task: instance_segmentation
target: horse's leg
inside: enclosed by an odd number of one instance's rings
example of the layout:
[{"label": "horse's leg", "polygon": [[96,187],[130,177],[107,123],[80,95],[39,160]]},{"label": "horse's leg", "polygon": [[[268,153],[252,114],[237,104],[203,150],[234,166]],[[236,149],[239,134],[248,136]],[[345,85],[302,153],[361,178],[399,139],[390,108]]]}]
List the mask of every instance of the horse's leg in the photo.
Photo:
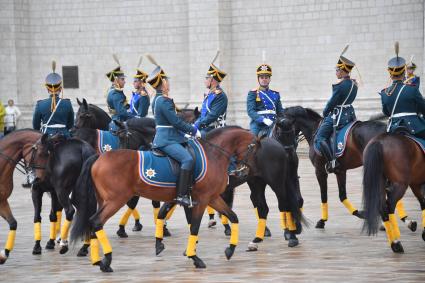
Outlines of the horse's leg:
[{"label": "horse's leg", "polygon": [[53,191],[49,194],[51,194],[51,208],[49,216],[50,222],[50,230],[49,239],[46,245],[45,249],[48,249],[53,250],[55,246],[56,235],[57,217],[57,211],[62,210],[62,207],[59,202],[55,191]]},{"label": "horse's leg", "polygon": [[41,240],[41,216],[42,200],[43,192],[41,188],[40,188],[38,184],[33,184],[31,192],[34,209],[34,236],[35,244],[33,248],[32,254],[34,255],[41,254],[42,249],[40,244]]},{"label": "horse's leg", "polygon": [[176,204],[172,202],[165,202],[159,210],[156,221],[156,226],[155,235],[156,241],[155,245],[156,255],[158,255],[165,249],[165,245],[163,244],[164,232],[165,225],[164,225],[167,215],[172,211],[174,211]]},{"label": "horse's leg", "polygon": [[423,194],[424,191],[425,193],[425,190],[422,189],[422,186],[416,185],[412,185],[410,186],[412,190],[412,191],[419,202],[421,207],[422,213],[422,226],[423,230],[422,234],[422,238],[425,242],[425,197]]},{"label": "horse's leg", "polygon": [[[69,188],[62,190],[57,191],[59,201],[62,205],[64,209],[65,213],[65,218],[62,228],[61,226],[60,237],[61,241],[60,242],[60,254],[65,254],[68,250],[68,241],[69,231],[73,217],[75,213],[75,210],[70,201],[68,191],[69,193],[72,189],[73,188]],[[57,225],[59,226],[59,220]]]},{"label": "horse's leg", "polygon": [[[57,243],[60,243],[60,237],[62,221],[62,210],[58,210],[60,211],[56,211],[57,224],[56,225],[56,233]],[[58,236],[59,234],[59,238]]]},{"label": "horse's leg", "polygon": [[[135,206],[136,208],[139,198],[139,196],[133,196],[127,203],[127,207],[128,207],[126,211],[122,216],[119,222],[119,228],[116,233],[120,238],[126,238],[129,236],[128,235],[125,230],[125,226],[127,223],[129,218],[133,213],[135,210]],[[136,221],[136,223],[138,222],[140,226],[141,225],[139,221],[140,218],[140,214],[139,217]],[[138,216],[138,213],[136,209],[137,214]]]},{"label": "horse's leg", "polygon": [[402,221],[403,223],[407,223],[407,227],[413,232],[416,231],[417,227],[417,222],[413,220],[409,220],[408,217],[407,213],[404,208],[404,204],[402,200],[401,198],[396,205],[396,210],[399,217]]},{"label": "horse's leg", "polygon": [[207,212],[209,216],[208,228],[211,228],[217,225],[215,224],[217,223],[215,219],[214,218],[215,214],[215,210],[212,207],[208,206],[207,207]]},{"label": "horse's leg", "polygon": [[326,173],[324,164],[318,163],[320,164],[314,164],[315,166],[315,173],[320,187],[321,199],[321,218],[317,223],[315,227],[321,229],[325,228],[325,223],[328,219],[328,205],[327,200],[328,202],[327,191],[328,187],[327,186],[327,182],[328,174]]},{"label": "horse's leg", "polygon": [[363,218],[363,217],[350,201],[348,200],[346,190],[346,170],[342,170],[337,172],[336,175],[338,185],[339,193],[339,198],[340,200],[350,213],[351,214],[358,217],[359,218]]},{"label": "horse's leg", "polygon": [[[191,258],[196,268],[205,268],[206,266],[204,262],[196,255],[196,247],[198,240],[198,234],[203,214],[208,204],[204,201],[200,201],[197,205],[192,208],[192,212],[190,230],[190,234],[187,245],[186,252],[187,257]],[[214,209],[218,210],[217,207],[212,204],[211,205]]]},{"label": "horse's leg", "polygon": [[403,184],[395,182],[393,182],[387,194],[388,217],[390,222],[392,235],[391,248],[395,253],[403,253],[404,251],[403,247],[400,241],[400,232],[399,228],[395,214],[395,208],[398,201],[402,198],[404,194],[407,189],[407,184]]},{"label": "horse's leg", "polygon": [[247,251],[258,251],[258,243],[262,242],[264,238],[265,229],[266,225],[267,217],[269,210],[266,202],[265,195],[265,191],[266,183],[262,180],[258,178],[254,178],[248,182],[251,192],[250,198],[256,211],[258,214],[258,219],[256,233],[255,238],[248,245]]},{"label": "horse's leg", "polygon": [[12,213],[9,204],[7,200],[3,200],[0,204],[0,215],[8,222],[9,226],[9,231],[4,250],[0,251],[0,264],[4,264],[9,256],[10,253],[13,249],[15,242],[16,232],[17,226],[17,222]]},{"label": "horse's leg", "polygon": [[210,205],[215,209],[224,215],[228,217],[232,224],[231,230],[232,234],[231,233],[229,247],[226,248],[225,253],[226,257],[228,260],[233,256],[234,252],[239,240],[239,223],[238,218],[236,214],[232,209],[228,207],[224,200],[220,197],[218,197],[210,202]]}]

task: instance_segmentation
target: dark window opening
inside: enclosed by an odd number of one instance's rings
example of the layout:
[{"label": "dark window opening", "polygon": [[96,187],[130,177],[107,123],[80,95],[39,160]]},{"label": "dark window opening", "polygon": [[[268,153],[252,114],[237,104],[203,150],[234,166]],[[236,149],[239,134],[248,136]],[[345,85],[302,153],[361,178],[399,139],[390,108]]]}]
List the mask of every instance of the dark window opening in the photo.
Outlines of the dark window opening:
[{"label": "dark window opening", "polygon": [[63,87],[66,88],[74,89],[79,88],[78,68],[78,66],[64,66],[62,67],[63,81]]}]

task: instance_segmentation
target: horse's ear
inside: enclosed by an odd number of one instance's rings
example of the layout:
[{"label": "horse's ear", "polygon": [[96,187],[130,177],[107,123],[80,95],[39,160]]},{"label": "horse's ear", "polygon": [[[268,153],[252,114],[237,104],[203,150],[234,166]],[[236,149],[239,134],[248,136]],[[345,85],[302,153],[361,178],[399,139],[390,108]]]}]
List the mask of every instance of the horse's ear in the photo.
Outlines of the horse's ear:
[{"label": "horse's ear", "polygon": [[79,99],[78,97],[77,99],[76,99],[79,106],[83,105],[82,104],[82,103]]},{"label": "horse's ear", "polygon": [[194,112],[195,117],[199,117],[200,113],[198,107],[195,107]]},{"label": "horse's ear", "polygon": [[83,105],[86,110],[88,110],[88,106],[87,102],[85,98],[83,98]]},{"label": "horse's ear", "polygon": [[113,121],[117,127],[118,126],[120,129],[124,129],[125,127],[124,123],[120,121],[116,120],[113,120]]}]

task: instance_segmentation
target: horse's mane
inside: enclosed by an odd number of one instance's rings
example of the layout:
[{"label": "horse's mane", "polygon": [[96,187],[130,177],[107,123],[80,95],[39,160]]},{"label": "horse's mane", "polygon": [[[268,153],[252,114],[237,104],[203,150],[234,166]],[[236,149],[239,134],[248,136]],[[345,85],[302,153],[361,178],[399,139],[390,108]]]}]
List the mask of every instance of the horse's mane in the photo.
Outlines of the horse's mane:
[{"label": "horse's mane", "polygon": [[294,106],[286,108],[285,107],[284,114],[293,117],[308,116],[315,120],[319,120],[322,119],[322,116],[311,108],[305,108],[301,106]]},{"label": "horse's mane", "polygon": [[101,108],[96,105],[92,104],[88,104],[89,112],[91,112],[95,114],[96,115],[100,115],[105,117],[106,119],[106,117],[110,119],[110,117],[106,111],[105,111]]},{"label": "horse's mane", "polygon": [[[233,129],[243,129],[242,127],[233,125],[231,126],[227,126],[219,128],[214,129],[207,133],[206,138],[207,139],[213,139],[217,136],[222,134],[224,132]],[[245,128],[244,130],[246,130]]]},{"label": "horse's mane", "polygon": [[133,129],[142,133],[150,132],[155,131],[155,120],[151,118],[135,118],[127,120],[127,126],[131,129]]}]

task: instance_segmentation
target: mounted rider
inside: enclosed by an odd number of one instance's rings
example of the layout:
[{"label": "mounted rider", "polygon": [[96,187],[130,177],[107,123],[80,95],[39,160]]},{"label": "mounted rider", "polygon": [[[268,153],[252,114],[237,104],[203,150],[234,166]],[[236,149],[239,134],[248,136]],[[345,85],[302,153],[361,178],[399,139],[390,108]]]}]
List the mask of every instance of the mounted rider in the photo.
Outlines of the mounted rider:
[{"label": "mounted rider", "polygon": [[127,101],[127,99],[123,91],[125,84],[125,76],[122,70],[117,56],[113,53],[113,57],[118,66],[114,69],[106,74],[107,78],[111,81],[112,84],[108,92],[107,99],[107,103],[109,111],[112,116],[112,120],[109,127],[111,131],[117,130],[117,127],[113,121],[116,120],[124,122],[130,118],[137,116],[132,113],[127,111],[130,107]]},{"label": "mounted rider", "polygon": [[409,62],[406,66],[406,75],[404,80],[404,84],[406,84],[419,88],[420,84],[420,77],[415,75],[414,72],[415,71],[417,66],[416,65],[413,61],[413,57],[415,57],[412,55]]},{"label": "mounted rider", "polygon": [[37,101],[34,112],[32,121],[34,130],[39,130],[43,133],[46,133],[50,136],[59,133],[66,137],[70,137],[70,133],[69,130],[74,126],[74,113],[70,99],[64,99],[61,94],[62,90],[62,78],[59,74],[55,72],[56,68],[56,62],[52,61],[52,73],[48,74],[45,80],[45,85],[49,94],[49,98]]},{"label": "mounted rider", "polygon": [[173,100],[169,97],[170,85],[168,77],[163,70],[150,55],[146,55],[149,60],[156,66],[155,70],[148,76],[147,82],[156,90],[157,94],[161,92],[161,95],[157,96],[154,105],[154,116],[156,124],[156,134],[154,139],[152,148],[160,150],[180,163],[180,171],[176,186],[177,196],[175,200],[178,204],[185,206],[191,206],[196,205],[188,194],[189,187],[192,182],[192,173],[194,165],[194,161],[191,155],[183,145],[187,142],[186,135],[201,137],[201,133],[196,127],[182,120],[176,113],[176,107]]},{"label": "mounted rider", "polygon": [[140,66],[143,58],[141,55],[136,71],[136,75],[134,76],[134,80],[133,84],[135,89],[132,94],[130,102],[130,112],[138,117],[147,117],[148,111],[150,104],[150,98],[148,93],[145,87],[146,81],[148,74],[141,70],[140,71]]},{"label": "mounted rider", "polygon": [[406,67],[406,63],[405,59],[399,56],[399,45],[397,41],[395,44],[395,50],[396,56],[388,61],[388,71],[392,80],[392,85],[384,89],[380,93],[383,113],[390,118],[388,123],[387,132],[393,133],[396,132],[403,132],[425,139],[425,119],[419,116],[419,114],[425,115],[425,101],[418,89],[415,85],[409,85],[403,83]]},{"label": "mounted rider", "polygon": [[356,117],[354,109],[352,105],[356,97],[358,88],[356,81],[350,78],[350,72],[356,64],[342,55],[348,50],[348,44],[342,52],[336,66],[336,75],[340,82],[332,85],[332,95],[323,112],[323,116],[324,118],[318,130],[314,140],[315,147],[328,162],[326,167],[329,173],[333,172],[337,166],[334,154],[335,154],[335,146],[333,143],[330,147],[329,140],[332,134],[336,135],[336,130],[341,128],[351,122],[356,120]]},{"label": "mounted rider", "polygon": [[256,88],[249,91],[247,98],[247,111],[250,118],[251,118],[250,127],[251,132],[255,135],[262,135],[264,134],[269,135],[277,116],[284,114],[279,92],[270,89],[269,86],[271,80],[272,72],[271,66],[265,63],[264,52],[263,53],[263,63],[257,67],[256,75],[259,86]]},{"label": "mounted rider", "polygon": [[226,113],[228,104],[228,100],[226,95],[220,86],[220,84],[227,74],[221,70],[214,64],[220,52],[217,51],[216,55],[212,61],[207,72],[204,83],[208,90],[208,93],[204,94],[204,99],[202,105],[201,114],[195,123],[196,127],[201,130],[202,133],[206,133],[216,128],[224,127],[226,124]]}]

